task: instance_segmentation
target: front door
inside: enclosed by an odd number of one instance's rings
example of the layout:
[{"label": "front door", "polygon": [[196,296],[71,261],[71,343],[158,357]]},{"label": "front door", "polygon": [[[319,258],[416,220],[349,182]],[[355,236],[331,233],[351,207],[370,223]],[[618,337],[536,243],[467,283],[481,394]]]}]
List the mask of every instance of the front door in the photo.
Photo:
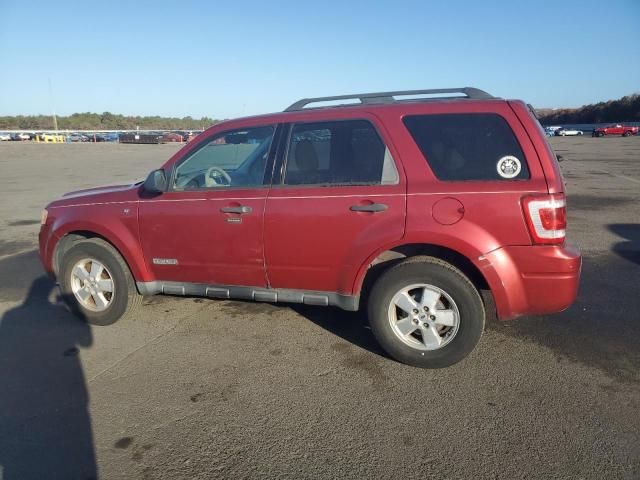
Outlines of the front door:
[{"label": "front door", "polygon": [[370,119],[299,123],[291,126],[285,157],[280,162],[281,177],[277,186],[275,180],[266,203],[265,222],[265,255],[269,282],[272,287],[321,291],[351,294],[356,273],[369,256],[381,246],[398,241],[404,235],[405,215],[405,184],[403,174],[397,169],[390,151]]},{"label": "front door", "polygon": [[265,126],[223,132],[201,142],[201,146],[178,162],[171,173],[169,191],[154,198],[141,200],[139,211],[140,234],[146,261],[157,280],[241,286],[266,286],[262,237],[264,210],[270,180],[265,173],[270,154],[275,127]]}]

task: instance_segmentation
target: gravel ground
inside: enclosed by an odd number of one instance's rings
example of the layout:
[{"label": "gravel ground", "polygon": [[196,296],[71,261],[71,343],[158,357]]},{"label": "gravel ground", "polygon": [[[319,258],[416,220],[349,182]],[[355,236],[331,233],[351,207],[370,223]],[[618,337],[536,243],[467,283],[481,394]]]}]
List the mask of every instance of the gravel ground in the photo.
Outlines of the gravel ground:
[{"label": "gravel ground", "polygon": [[49,201],[67,190],[140,178],[176,151],[176,145],[58,144],[0,143],[0,479],[57,478],[307,478],[452,478],[640,479],[640,139],[574,137],[550,139],[560,156],[569,194],[570,240],[579,244],[585,257],[579,299],[570,310],[556,315],[490,323],[476,351],[464,361],[448,369],[427,372],[402,365],[387,358],[376,345],[362,314],[319,308],[163,297],[150,298],[137,318],[107,327],[89,327],[76,320],[59,303],[55,286],[44,276],[36,252],[40,209]]}]

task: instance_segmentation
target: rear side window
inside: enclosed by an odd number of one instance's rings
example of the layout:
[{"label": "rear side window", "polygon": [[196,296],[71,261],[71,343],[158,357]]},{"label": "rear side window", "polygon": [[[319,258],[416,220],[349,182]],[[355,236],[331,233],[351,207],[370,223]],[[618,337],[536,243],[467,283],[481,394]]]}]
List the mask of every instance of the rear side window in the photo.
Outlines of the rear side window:
[{"label": "rear side window", "polygon": [[365,184],[393,184],[398,182],[398,176],[392,157],[376,130],[370,122],[363,120],[352,120],[298,124],[293,126],[289,143],[284,180],[285,185],[342,185]]},{"label": "rear side window", "polygon": [[480,113],[476,114],[451,114],[407,116],[403,121],[437,178],[446,181],[492,180],[522,180],[530,178],[528,167],[522,150],[512,130],[504,118],[497,114]]}]

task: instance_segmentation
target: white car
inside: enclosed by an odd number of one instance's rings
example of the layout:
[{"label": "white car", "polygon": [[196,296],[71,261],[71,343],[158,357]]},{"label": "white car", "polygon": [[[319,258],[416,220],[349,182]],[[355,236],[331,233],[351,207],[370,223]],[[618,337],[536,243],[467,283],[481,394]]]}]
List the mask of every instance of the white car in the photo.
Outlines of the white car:
[{"label": "white car", "polygon": [[555,135],[560,136],[576,136],[583,135],[583,131],[579,130],[562,128],[555,131]]},{"label": "white car", "polygon": [[0,133],[0,141],[7,141],[11,140],[10,134]]}]

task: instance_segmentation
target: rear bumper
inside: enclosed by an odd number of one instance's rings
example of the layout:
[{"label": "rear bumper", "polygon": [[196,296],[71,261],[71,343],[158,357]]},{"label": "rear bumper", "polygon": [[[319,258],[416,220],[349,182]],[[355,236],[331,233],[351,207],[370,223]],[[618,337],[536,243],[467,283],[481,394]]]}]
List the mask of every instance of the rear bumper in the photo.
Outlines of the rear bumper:
[{"label": "rear bumper", "polygon": [[561,246],[521,246],[503,247],[480,257],[482,270],[492,290],[499,320],[508,320],[524,315],[553,313],[562,311],[569,307],[575,300],[578,290],[581,266],[581,253],[574,245],[565,245]]}]

